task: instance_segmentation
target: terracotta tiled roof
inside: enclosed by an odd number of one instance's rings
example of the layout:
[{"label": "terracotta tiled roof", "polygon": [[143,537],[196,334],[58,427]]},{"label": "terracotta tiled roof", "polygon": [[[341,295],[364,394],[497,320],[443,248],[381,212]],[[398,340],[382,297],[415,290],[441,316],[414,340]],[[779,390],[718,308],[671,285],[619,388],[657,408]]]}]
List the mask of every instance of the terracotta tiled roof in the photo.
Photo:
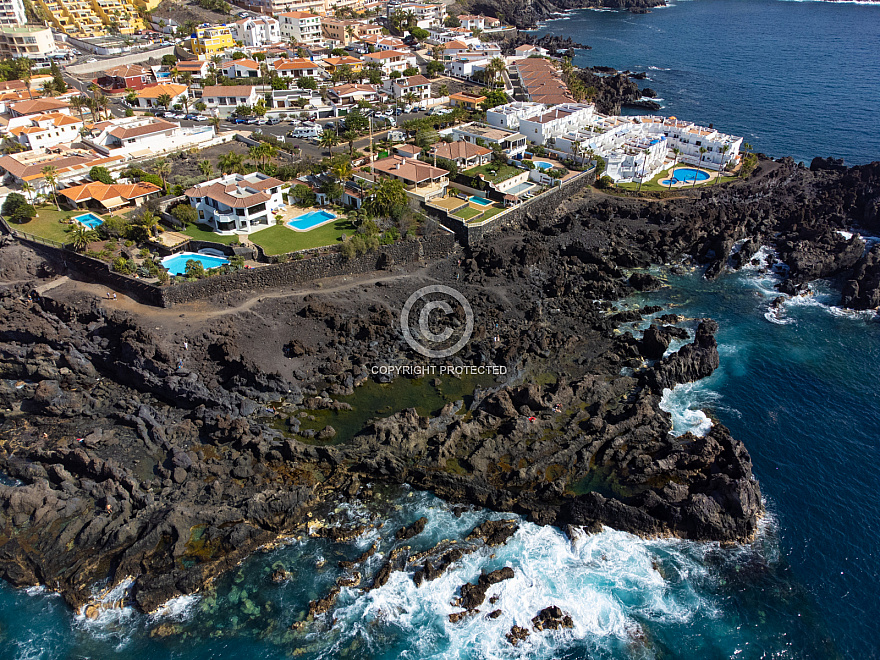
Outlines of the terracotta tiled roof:
[{"label": "terracotta tiled roof", "polygon": [[431,84],[429,79],[422,75],[417,75],[406,78],[401,78],[394,82],[399,87],[408,87],[424,85],[429,85]]},{"label": "terracotta tiled roof", "polygon": [[279,71],[284,70],[293,70],[316,69],[319,67],[313,62],[303,58],[294,58],[296,59],[284,60],[278,60],[273,63],[274,68]]},{"label": "terracotta tiled roof", "polygon": [[417,160],[405,158],[401,156],[393,156],[373,162],[373,168],[374,170],[416,183],[430,179],[448,175],[448,171],[440,168],[436,168],[426,163],[423,163]]},{"label": "terracotta tiled roof", "polygon": [[392,50],[384,51],[373,53],[364,54],[364,58],[367,58],[376,60],[385,59],[389,59],[396,56],[405,58],[408,57],[408,54],[403,52]]},{"label": "terracotta tiled roof", "polygon": [[443,142],[433,145],[432,156],[434,153],[438,157],[451,160],[464,159],[468,159],[491,154],[492,150],[467,141],[458,141],[449,143]]},{"label": "terracotta tiled roof", "polygon": [[248,59],[240,59],[223,63],[221,68],[228,68],[234,65],[237,65],[241,67],[250,69],[259,70],[260,68],[260,64],[254,60]]},{"label": "terracotta tiled roof", "polygon": [[253,90],[253,86],[230,86],[216,85],[214,86],[208,86],[203,89],[203,98],[208,97],[229,97],[233,96],[240,97],[245,97],[250,96]]},{"label": "terracotta tiled roof", "polygon": [[127,78],[128,77],[145,76],[143,75],[151,76],[152,74],[150,70],[140,65],[121,65],[109,69],[104,72],[107,76]]},{"label": "terracotta tiled roof", "polygon": [[12,104],[13,111],[20,115],[28,115],[32,114],[43,113],[70,107],[68,103],[63,101],[52,99],[32,99],[34,100],[22,101]]},{"label": "terracotta tiled roof", "polygon": [[297,11],[293,12],[288,12],[280,14],[280,16],[283,16],[297,19],[314,18],[318,15],[307,12]]},{"label": "terracotta tiled roof", "polygon": [[98,182],[92,182],[60,190],[59,193],[76,202],[86,201],[92,199],[103,201],[117,197],[129,200],[161,191],[160,187],[151,183],[143,182],[132,184],[106,184]]},{"label": "terracotta tiled roof", "polygon": [[148,86],[137,92],[137,96],[140,98],[156,99],[163,94],[168,94],[173,99],[189,90],[186,85],[170,83],[162,83]]}]

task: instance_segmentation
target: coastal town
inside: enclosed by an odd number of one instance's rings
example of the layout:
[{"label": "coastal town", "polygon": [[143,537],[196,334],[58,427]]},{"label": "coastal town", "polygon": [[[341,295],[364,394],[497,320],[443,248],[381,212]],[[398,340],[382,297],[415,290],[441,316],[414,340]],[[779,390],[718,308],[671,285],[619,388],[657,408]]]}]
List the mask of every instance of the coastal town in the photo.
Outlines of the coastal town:
[{"label": "coastal town", "polygon": [[731,180],[743,170],[743,139],[672,116],[602,114],[567,53],[507,40],[517,31],[498,17],[448,13],[446,4],[406,2],[265,2],[243,8],[227,5],[227,21],[180,24],[157,7],[116,2],[112,10],[101,2],[77,11],[65,0],[41,4],[45,26],[28,25],[15,0],[15,9],[0,30],[9,76],[0,85],[2,213],[11,231],[22,237],[69,250],[110,266],[114,273],[161,286],[266,265],[305,251],[340,250],[347,258],[438,231],[454,234],[461,243],[477,231],[481,236],[548,195],[589,185],[626,192],[665,194]]}]

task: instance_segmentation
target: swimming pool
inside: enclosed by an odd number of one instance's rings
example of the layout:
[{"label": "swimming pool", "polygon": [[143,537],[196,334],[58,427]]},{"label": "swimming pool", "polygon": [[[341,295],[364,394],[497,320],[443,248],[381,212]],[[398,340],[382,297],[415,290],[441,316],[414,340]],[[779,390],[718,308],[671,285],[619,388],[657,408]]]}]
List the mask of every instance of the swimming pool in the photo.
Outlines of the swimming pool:
[{"label": "swimming pool", "polygon": [[337,218],[336,214],[326,211],[312,211],[295,218],[287,223],[288,226],[296,230],[303,231],[307,231]]},{"label": "swimming pool", "polygon": [[534,188],[535,186],[529,183],[521,183],[510,188],[505,191],[507,194],[511,194],[517,196]]},{"label": "swimming pool", "polygon": [[711,177],[708,173],[692,168],[680,168],[675,170],[674,170],[672,178],[663,180],[659,183],[663,185],[672,185],[676,183],[688,183],[707,181]]},{"label": "swimming pool", "polygon": [[163,258],[161,261],[162,266],[166,268],[171,275],[181,275],[185,273],[187,261],[194,260],[200,262],[206,270],[216,268],[229,263],[228,258],[189,252],[184,252]]},{"label": "swimming pool", "polygon": [[553,169],[553,164],[545,161],[532,161],[535,167],[542,170],[546,170]]},{"label": "swimming pool", "polygon": [[96,215],[92,213],[88,213],[83,215],[75,217],[74,219],[90,229],[94,229],[104,223],[103,219]]},{"label": "swimming pool", "polygon": [[482,206],[487,206],[492,204],[493,202],[490,200],[480,196],[470,196],[469,201]]}]

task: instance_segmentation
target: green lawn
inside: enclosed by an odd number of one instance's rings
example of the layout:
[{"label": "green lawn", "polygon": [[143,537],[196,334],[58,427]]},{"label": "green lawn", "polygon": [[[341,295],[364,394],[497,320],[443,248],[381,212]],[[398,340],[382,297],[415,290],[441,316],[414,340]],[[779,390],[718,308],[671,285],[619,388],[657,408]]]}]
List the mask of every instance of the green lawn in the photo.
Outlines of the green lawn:
[{"label": "green lawn", "polygon": [[307,249],[338,244],[343,234],[352,234],[355,228],[348,219],[340,218],[335,221],[306,232],[296,232],[283,225],[276,225],[250,235],[249,240],[255,244],[261,246],[267,255],[277,255]]},{"label": "green lawn", "polygon": [[[656,175],[648,182],[643,183],[641,187],[641,191],[650,191],[652,192],[685,190],[694,187],[690,184],[683,186],[670,188],[670,186],[660,184],[660,180],[666,180],[669,176],[669,169],[667,168]],[[621,184],[616,184],[616,187],[623,190],[639,190],[639,183],[623,183]],[[707,182],[698,182],[696,187],[712,186],[716,184],[714,179]],[[725,183],[738,179],[734,176],[730,176],[721,178],[717,183]],[[695,169],[694,166],[679,164],[674,169],[685,167],[691,167]]]},{"label": "green lawn", "polygon": [[198,240],[207,241],[211,241],[227,245],[231,243],[239,237],[235,236],[218,234],[205,225],[196,225],[188,224],[185,229],[181,232],[190,237]]},{"label": "green lawn", "polygon": [[83,209],[58,211],[53,203],[48,205],[41,205],[37,207],[37,217],[32,218],[29,222],[22,224],[9,222],[10,227],[17,230],[62,243],[67,243],[71,240],[68,228],[77,225],[62,224],[62,220],[90,212]]},{"label": "green lawn", "polygon": [[456,211],[453,215],[458,218],[465,220],[468,220],[474,217],[481,212],[469,206],[466,206]]},{"label": "green lawn", "polygon": [[485,220],[490,218],[500,213],[506,209],[499,207],[494,206],[487,209],[484,213],[480,220]]},{"label": "green lawn", "polygon": [[[481,173],[485,180],[494,183],[502,182],[525,171],[521,169],[510,165],[493,163],[488,164],[475,167],[463,172],[463,174],[473,177]],[[494,170],[495,174],[491,174],[490,170]]]}]

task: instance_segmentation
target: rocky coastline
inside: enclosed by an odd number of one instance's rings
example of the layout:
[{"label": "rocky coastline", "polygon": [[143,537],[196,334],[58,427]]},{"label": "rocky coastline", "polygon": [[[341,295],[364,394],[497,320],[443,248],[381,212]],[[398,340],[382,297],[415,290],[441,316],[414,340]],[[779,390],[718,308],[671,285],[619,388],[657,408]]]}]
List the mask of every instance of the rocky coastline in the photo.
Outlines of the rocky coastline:
[{"label": "rocky coastline", "polygon": [[666,0],[535,0],[527,3],[522,0],[472,0],[466,3],[468,11],[497,17],[501,15],[509,22],[519,29],[534,29],[538,22],[555,17],[567,11],[592,8],[599,9],[627,10],[637,13],[647,13],[651,8],[666,5]]},{"label": "rocky coastline", "polygon": [[[196,592],[255,550],[317,523],[338,498],[369,498],[374,483],[410,484],[454,502],[519,513],[536,522],[590,531],[606,525],[646,536],[668,535],[729,543],[748,541],[755,533],[763,509],[747,449],[717,422],[704,437],[670,435],[671,417],[658,406],[663,389],[709,376],[718,364],[715,321],[703,318],[684,330],[674,315],[662,316],[637,340],[630,325],[658,309],[621,309],[614,302],[664,284],[647,267],[699,265],[709,278],[746,264],[762,244],[774,247],[789,270],[780,292],[796,294],[815,278],[835,278],[845,305],[861,310],[880,301],[880,252],[849,232],[880,232],[880,163],[847,169],[819,159],[808,169],[789,160],[763,160],[750,180],[683,193],[675,199],[642,200],[589,191],[565,203],[554,217],[533,217],[462,253],[416,270],[272,295],[230,294],[204,304],[159,310],[102,301],[101,288],[73,279],[37,296],[35,286],[66,274],[46,256],[7,238],[0,248],[0,575],[14,586],[44,584],[80,610],[95,600],[95,584],[114,586],[130,579],[132,605],[149,612],[174,596]],[[404,364],[415,359],[401,335],[395,315],[411,292],[426,283],[450,283],[469,299],[476,315],[475,335],[454,363],[507,365],[511,376],[427,415],[408,408],[372,421],[351,438],[337,439],[337,428],[306,432],[310,417],[348,405],[338,400],[371,379],[371,364]],[[666,356],[671,339],[693,341]],[[403,558],[388,563],[387,572],[407,566]],[[404,540],[418,528],[398,530]]]}]

